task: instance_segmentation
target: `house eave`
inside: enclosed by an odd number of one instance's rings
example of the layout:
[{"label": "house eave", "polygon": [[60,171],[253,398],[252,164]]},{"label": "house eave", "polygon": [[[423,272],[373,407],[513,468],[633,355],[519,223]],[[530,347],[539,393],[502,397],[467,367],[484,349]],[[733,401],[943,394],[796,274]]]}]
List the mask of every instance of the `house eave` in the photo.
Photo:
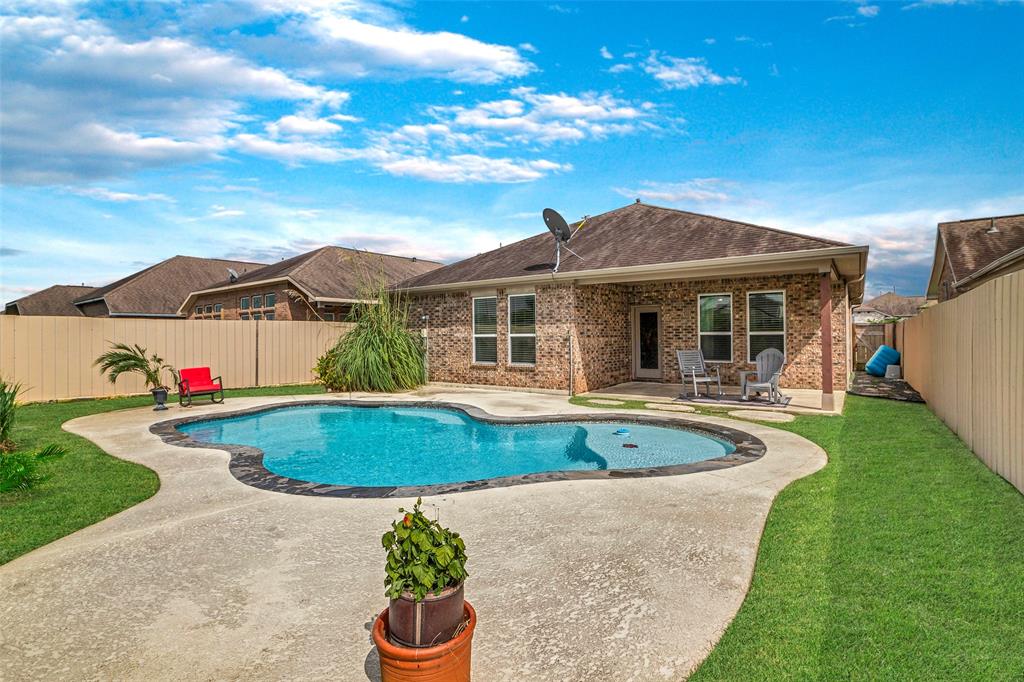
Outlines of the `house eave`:
[{"label": "house eave", "polygon": [[706,277],[800,271],[817,272],[823,264],[832,269],[837,258],[858,256],[857,273],[849,278],[855,279],[863,274],[866,268],[867,246],[843,246],[811,250],[739,256],[723,258],[585,270],[457,282],[441,284],[398,288],[409,293],[423,293],[485,287],[551,282],[575,282],[583,284],[592,284],[671,279],[692,279]]},{"label": "house eave", "polygon": [[187,311],[191,306],[196,297],[203,295],[231,291],[284,282],[286,282],[290,284],[301,292],[310,300],[314,300],[312,296],[289,276],[278,277],[241,283],[236,283],[194,291],[190,292],[178,310],[178,314],[187,316]]}]

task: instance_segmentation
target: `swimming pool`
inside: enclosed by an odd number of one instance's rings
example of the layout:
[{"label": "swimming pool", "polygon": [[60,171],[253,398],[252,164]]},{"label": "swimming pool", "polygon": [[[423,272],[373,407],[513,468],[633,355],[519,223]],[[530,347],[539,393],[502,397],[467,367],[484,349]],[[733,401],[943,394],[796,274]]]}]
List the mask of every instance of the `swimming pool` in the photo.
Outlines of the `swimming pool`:
[{"label": "swimming pool", "polygon": [[264,409],[223,418],[200,420],[177,420],[175,427],[195,444],[222,444],[227,449],[242,446],[241,452],[261,454],[260,466],[278,477],[297,482],[357,488],[414,488],[557,473],[618,472],[666,469],[729,457],[737,450],[735,439],[689,430],[672,419],[651,419],[658,424],[643,423],[617,415],[614,421],[589,416],[578,418],[551,418],[514,423],[509,420],[481,419],[466,413],[474,408],[394,405],[320,404]]}]

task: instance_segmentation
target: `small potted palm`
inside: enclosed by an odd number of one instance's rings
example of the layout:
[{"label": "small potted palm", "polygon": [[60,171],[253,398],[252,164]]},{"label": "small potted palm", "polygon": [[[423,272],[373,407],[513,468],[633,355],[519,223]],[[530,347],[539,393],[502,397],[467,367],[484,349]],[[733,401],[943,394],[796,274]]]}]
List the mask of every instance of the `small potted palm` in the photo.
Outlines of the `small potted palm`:
[{"label": "small potted palm", "polygon": [[147,357],[147,350],[137,344],[133,346],[121,343],[112,344],[110,350],[97,358],[94,364],[101,368],[101,373],[105,373],[113,385],[122,373],[138,373],[144,376],[146,385],[151,391],[156,405],[153,410],[167,410],[165,403],[168,395],[168,386],[163,383],[163,372],[168,369],[173,377],[175,369],[154,353]]},{"label": "small potted palm", "polygon": [[382,537],[382,545],[387,552],[385,586],[390,605],[375,620],[372,636],[380,658],[382,682],[393,682],[424,679],[469,682],[472,637],[476,622],[475,610],[464,598],[464,582],[467,575],[465,545],[459,534],[428,518],[421,510],[422,501],[418,499],[412,510],[398,509],[403,514]]}]

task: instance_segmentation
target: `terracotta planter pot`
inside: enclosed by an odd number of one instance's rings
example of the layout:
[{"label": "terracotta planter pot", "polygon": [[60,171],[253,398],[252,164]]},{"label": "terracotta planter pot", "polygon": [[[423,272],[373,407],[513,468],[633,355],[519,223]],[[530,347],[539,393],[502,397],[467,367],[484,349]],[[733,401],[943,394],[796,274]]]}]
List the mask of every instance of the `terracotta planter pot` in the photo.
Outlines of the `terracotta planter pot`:
[{"label": "terracotta planter pot", "polygon": [[471,682],[471,655],[472,639],[476,623],[476,612],[468,601],[464,601],[463,618],[467,623],[464,629],[448,642],[432,647],[406,647],[393,644],[388,637],[389,609],[385,609],[376,619],[372,631],[372,636],[379,655],[381,672],[381,682]]},{"label": "terracotta planter pot", "polygon": [[464,584],[444,589],[439,595],[427,594],[421,601],[416,602],[412,594],[405,593],[398,599],[391,599],[389,607],[389,638],[396,644],[408,647],[431,647],[450,640],[459,626],[463,622]]}]

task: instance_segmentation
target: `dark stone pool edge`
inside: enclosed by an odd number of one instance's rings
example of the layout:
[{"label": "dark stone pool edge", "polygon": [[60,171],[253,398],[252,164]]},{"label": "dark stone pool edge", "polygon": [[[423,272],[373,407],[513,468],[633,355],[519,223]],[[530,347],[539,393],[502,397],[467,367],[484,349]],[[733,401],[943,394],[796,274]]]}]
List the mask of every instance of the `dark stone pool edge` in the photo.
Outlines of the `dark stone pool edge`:
[{"label": "dark stone pool edge", "polygon": [[[749,433],[728,427],[676,418],[615,412],[591,414],[543,415],[523,417],[503,417],[492,415],[475,406],[435,401],[335,400],[309,400],[295,402],[277,403],[219,414],[190,416],[154,423],[149,430],[164,442],[175,446],[223,450],[230,455],[229,471],[240,482],[260,489],[290,494],[348,498],[377,498],[430,496],[543,482],[671,476],[726,469],[757,460],[766,453],[764,442]],[[200,442],[178,430],[178,425],[235,417],[274,410],[317,405],[337,405],[368,408],[395,407],[423,407],[458,410],[479,421],[498,424],[535,424],[565,422],[628,423],[651,425],[687,431],[728,441],[736,447],[735,451],[722,457],[691,463],[647,468],[545,472],[438,485],[371,487],[331,485],[300,480],[278,475],[263,467],[263,450],[251,446]]]}]

